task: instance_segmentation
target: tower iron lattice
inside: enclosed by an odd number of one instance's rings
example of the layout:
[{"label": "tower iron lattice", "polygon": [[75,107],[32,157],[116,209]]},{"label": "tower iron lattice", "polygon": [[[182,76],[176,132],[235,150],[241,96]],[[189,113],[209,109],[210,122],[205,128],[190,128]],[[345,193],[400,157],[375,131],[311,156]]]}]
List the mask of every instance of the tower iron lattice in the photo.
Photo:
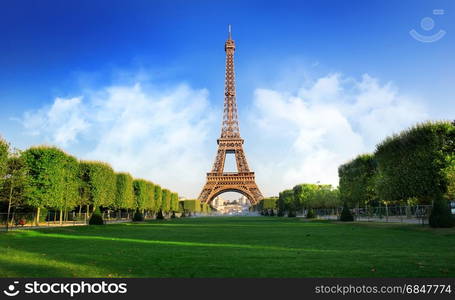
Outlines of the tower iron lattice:
[{"label": "tower iron lattice", "polygon": [[[217,141],[218,147],[217,154],[211,172],[207,173],[207,177],[206,182],[198,198],[203,203],[209,203],[216,197],[222,193],[232,191],[238,192],[246,196],[252,205],[257,204],[263,197],[255,181],[255,174],[249,168],[243,148],[244,141],[240,135],[236,97],[234,62],[235,43],[232,38],[231,27],[229,24],[229,32],[227,41],[225,42],[226,62],[223,118],[220,137]],[[237,168],[237,172],[224,172],[225,160],[228,153],[234,154]]]}]

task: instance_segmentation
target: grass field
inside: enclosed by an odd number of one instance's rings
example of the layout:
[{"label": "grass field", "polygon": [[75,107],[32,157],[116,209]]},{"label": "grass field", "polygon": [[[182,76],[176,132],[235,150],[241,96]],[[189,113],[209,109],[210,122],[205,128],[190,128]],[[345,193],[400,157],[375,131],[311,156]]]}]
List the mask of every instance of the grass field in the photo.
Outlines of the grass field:
[{"label": "grass field", "polygon": [[455,277],[455,229],[432,229],[418,225],[397,225],[373,223],[349,224],[321,221],[306,221],[299,218],[253,217],[208,217],[179,219],[141,223],[127,223],[102,226],[87,226],[18,231],[0,234],[0,277]]}]

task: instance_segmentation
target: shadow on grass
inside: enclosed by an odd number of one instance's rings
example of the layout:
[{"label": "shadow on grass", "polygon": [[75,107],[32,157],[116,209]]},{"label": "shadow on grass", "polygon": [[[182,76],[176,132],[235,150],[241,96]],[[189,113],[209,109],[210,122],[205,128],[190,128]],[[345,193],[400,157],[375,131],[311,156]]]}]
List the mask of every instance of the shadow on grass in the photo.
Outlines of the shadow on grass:
[{"label": "shadow on grass", "polygon": [[[303,248],[293,248],[257,245],[240,244],[220,243],[208,243],[194,242],[176,241],[154,240],[124,238],[118,238],[98,236],[67,235],[63,234],[56,234],[52,233],[44,234],[37,232],[27,232],[21,235],[27,237],[32,237],[37,238],[42,237],[60,239],[81,240],[79,239],[90,240],[130,243],[137,243],[151,245],[181,246],[186,247],[212,247],[231,248],[246,249],[280,251],[295,251],[306,252],[329,253],[336,253],[345,252],[338,250]],[[365,253],[365,251],[356,250],[357,253]]]}]

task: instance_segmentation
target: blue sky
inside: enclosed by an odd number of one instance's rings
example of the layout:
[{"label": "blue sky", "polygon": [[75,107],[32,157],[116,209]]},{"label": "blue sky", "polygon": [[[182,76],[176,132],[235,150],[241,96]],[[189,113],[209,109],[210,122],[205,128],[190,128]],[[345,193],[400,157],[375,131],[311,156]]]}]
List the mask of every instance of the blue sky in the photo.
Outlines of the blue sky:
[{"label": "blue sky", "polygon": [[[232,24],[237,49],[235,58],[241,133],[246,139],[247,156],[258,177],[259,184],[268,196],[301,181],[326,181],[336,185],[336,165],[326,172],[328,164],[337,164],[362,152],[372,151],[380,139],[419,121],[431,119],[455,119],[455,69],[455,1],[327,1],[1,1],[0,8],[1,45],[0,50],[0,134],[21,149],[43,143],[55,144],[82,158],[107,160],[117,169],[160,182],[190,197],[195,197],[213,160],[221,116],[224,78],[224,44],[227,34],[227,24]],[[145,132],[136,139],[124,140],[123,147],[111,152],[115,138],[112,128],[127,135],[132,126],[126,117],[122,124],[115,117],[135,102],[159,110],[165,104],[173,123],[151,123],[146,128],[134,127]],[[160,157],[158,149],[164,148],[175,156],[174,170],[163,172],[164,167],[158,160],[144,164],[136,160],[140,157],[135,147],[142,147],[146,160],[148,155]],[[413,29],[428,36],[445,29],[446,35],[438,41],[424,44],[412,38],[408,32]],[[178,176],[183,164],[202,178],[189,181]],[[425,31],[420,25],[423,17],[431,17],[435,23],[433,29]],[[333,136],[333,128],[317,120],[333,118],[335,128],[347,129]],[[301,109],[302,113],[291,118],[287,110]],[[122,106],[116,101],[119,95],[130,101]],[[433,9],[444,9],[444,15],[433,15]],[[113,108],[111,117],[99,116]],[[137,120],[141,117],[131,111],[131,120]],[[331,147],[335,141],[346,145],[335,148]],[[189,140],[186,151],[180,143]],[[201,151],[200,157],[187,153]],[[164,135],[173,135],[176,139],[165,139]]]}]

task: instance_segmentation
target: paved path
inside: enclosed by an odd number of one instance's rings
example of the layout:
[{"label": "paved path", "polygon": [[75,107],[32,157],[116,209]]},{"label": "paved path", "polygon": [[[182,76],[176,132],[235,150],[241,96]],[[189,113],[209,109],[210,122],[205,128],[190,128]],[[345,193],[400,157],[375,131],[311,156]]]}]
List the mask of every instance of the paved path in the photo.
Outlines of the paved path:
[{"label": "paved path", "polygon": [[[48,223],[40,223],[40,225],[36,226],[26,226],[28,225],[22,226],[16,226],[14,225],[8,228],[8,231],[17,230],[37,229],[44,228],[61,227],[80,226],[84,226],[88,225],[86,222],[82,221],[78,221],[74,222],[71,221],[64,223],[63,224],[50,222]],[[132,222],[132,220],[128,219],[124,219],[126,220],[106,220],[105,223],[107,224]],[[6,227],[2,226],[1,228],[0,226],[0,231],[6,231]]]}]

